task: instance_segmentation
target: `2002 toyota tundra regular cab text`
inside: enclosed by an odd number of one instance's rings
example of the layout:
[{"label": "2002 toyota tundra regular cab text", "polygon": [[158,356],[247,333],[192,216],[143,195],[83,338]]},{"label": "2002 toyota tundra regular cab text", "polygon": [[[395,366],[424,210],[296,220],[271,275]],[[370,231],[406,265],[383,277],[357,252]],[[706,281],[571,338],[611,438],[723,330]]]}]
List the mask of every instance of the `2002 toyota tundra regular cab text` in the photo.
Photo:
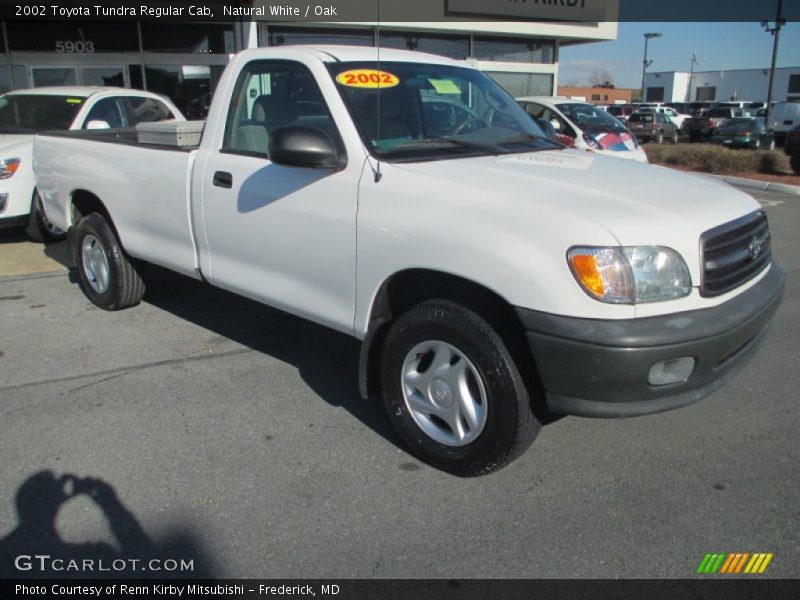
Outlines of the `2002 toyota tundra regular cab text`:
[{"label": "2002 toyota tundra regular cab text", "polygon": [[49,220],[69,232],[83,290],[101,309],[116,310],[138,304],[144,292],[140,263],[152,262],[361,338],[360,387],[364,397],[382,392],[390,418],[413,453],[437,467],[463,476],[487,473],[508,463],[530,444],[547,414],[618,417],[655,413],[689,404],[714,391],[754,355],[783,296],[784,274],[772,261],[767,218],[754,199],[721,183],[657,167],[564,148],[544,138],[534,121],[491,79],[465,64],[415,52],[382,50],[378,63],[375,49],[297,46],[243,51],[231,61],[217,88],[199,147],[145,145],[129,130],[38,135],[33,152],[37,182]]}]

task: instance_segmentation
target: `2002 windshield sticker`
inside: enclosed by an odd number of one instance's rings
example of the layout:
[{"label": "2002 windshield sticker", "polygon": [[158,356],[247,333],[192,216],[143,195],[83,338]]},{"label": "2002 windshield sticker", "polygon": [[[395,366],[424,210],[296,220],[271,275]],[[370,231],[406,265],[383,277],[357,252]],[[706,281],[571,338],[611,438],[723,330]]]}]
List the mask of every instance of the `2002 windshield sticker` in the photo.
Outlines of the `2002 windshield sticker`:
[{"label": "2002 windshield sticker", "polygon": [[376,89],[379,88],[387,88],[397,86],[400,82],[399,78],[393,74],[387,72],[369,69],[358,69],[342,72],[335,78],[339,84],[351,87]]}]

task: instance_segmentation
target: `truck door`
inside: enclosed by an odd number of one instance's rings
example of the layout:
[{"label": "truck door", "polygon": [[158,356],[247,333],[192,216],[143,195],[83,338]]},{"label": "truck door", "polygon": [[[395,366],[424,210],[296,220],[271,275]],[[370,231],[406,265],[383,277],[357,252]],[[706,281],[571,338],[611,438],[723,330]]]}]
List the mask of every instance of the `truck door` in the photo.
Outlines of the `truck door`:
[{"label": "truck door", "polygon": [[342,170],[289,167],[274,164],[269,160],[268,145],[270,133],[279,127],[297,125],[322,129],[344,153],[344,148],[334,121],[311,73],[300,63],[286,60],[252,61],[241,71],[232,94],[221,148],[210,149],[202,166],[202,209],[209,263],[205,275],[214,284],[352,334],[355,297],[357,188],[362,166],[351,162]]}]

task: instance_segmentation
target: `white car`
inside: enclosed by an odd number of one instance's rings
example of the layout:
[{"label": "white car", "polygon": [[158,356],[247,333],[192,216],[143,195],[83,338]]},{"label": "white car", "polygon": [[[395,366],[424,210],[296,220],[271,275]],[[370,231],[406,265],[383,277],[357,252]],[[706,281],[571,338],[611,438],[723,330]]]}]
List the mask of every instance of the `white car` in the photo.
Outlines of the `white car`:
[{"label": "white car", "polygon": [[515,100],[535,119],[542,119],[550,122],[557,131],[559,141],[568,146],[616,157],[636,160],[640,162],[648,162],[646,155],[636,139],[622,122],[607,112],[585,102],[555,97],[522,97]]},{"label": "white car", "polygon": [[691,115],[679,113],[673,108],[664,106],[655,107],[643,106],[638,108],[635,112],[642,113],[659,113],[665,115],[680,129],[687,118],[691,118]]},{"label": "white car", "polygon": [[[607,417],[637,416],[677,408],[701,399],[742,368],[758,349],[782,297],[786,277],[773,261],[766,213],[752,197],[719,181],[609,156],[623,152],[587,152],[552,143],[516,101],[484,73],[461,62],[413,51],[380,50],[343,46],[282,46],[247,50],[232,57],[216,89],[202,135],[153,147],[132,131],[111,140],[96,132],[36,136],[33,152],[37,181],[48,217],[67,230],[82,289],[94,304],[108,311],[134,307],[143,297],[142,263],[154,263],[330,327],[361,340],[358,383],[363,398],[383,398],[390,419],[411,452],[439,468],[461,475],[479,475],[498,469],[520,455],[533,440],[546,413]],[[264,402],[262,426],[276,427],[272,405]],[[178,133],[189,123],[165,124]],[[104,327],[109,317],[96,318],[93,327]]]},{"label": "white car", "polygon": [[27,232],[34,239],[41,241],[52,241],[63,236],[63,232],[48,220],[41,208],[41,202],[36,191],[32,162],[32,146],[34,135],[44,131],[121,128],[134,126],[141,121],[184,120],[183,116],[170,100],[150,92],[110,87],[83,87],[54,87],[16,90],[0,96],[0,228],[27,224]]}]

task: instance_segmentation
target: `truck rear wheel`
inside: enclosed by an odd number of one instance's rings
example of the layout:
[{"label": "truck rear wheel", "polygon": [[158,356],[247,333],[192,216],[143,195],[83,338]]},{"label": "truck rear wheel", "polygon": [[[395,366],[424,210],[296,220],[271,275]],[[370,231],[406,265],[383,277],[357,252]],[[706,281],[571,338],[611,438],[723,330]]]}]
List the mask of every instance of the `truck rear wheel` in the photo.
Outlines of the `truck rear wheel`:
[{"label": "truck rear wheel", "polygon": [[144,283],[137,269],[122,249],[114,231],[103,216],[96,212],[83,217],[78,223],[72,241],[74,245],[72,255],[76,257],[82,290],[95,305],[109,311],[127,308],[138,304],[143,296],[145,289]]},{"label": "truck rear wheel", "polygon": [[384,344],[382,367],[382,380],[386,407],[393,424],[413,454],[435,467],[460,476],[476,476],[498,470],[523,453],[535,438],[541,426],[532,411],[529,397],[521,375],[503,341],[487,322],[475,313],[450,301],[434,300],[417,306],[398,318],[389,331]]},{"label": "truck rear wheel", "polygon": [[790,164],[795,174],[800,175],[800,147],[793,152],[790,158]]}]

